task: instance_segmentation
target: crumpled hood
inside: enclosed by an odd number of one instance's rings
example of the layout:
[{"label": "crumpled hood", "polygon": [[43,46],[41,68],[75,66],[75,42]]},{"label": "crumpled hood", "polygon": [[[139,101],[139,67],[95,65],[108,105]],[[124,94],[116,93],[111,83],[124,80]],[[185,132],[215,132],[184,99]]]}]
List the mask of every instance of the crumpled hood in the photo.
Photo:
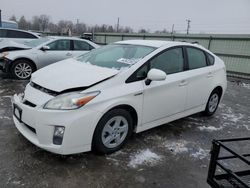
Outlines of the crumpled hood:
[{"label": "crumpled hood", "polygon": [[61,92],[65,90],[72,89],[80,87],[87,87],[115,75],[119,72],[118,70],[101,67],[77,61],[76,59],[67,59],[62,61],[61,61],[48,66],[41,69],[32,74],[31,81],[47,89],[58,92]]},{"label": "crumpled hood", "polygon": [[9,40],[1,40],[0,43],[0,50],[7,48],[10,49],[15,49],[13,48],[18,49],[20,50],[21,49],[29,49],[31,48],[23,44]]}]

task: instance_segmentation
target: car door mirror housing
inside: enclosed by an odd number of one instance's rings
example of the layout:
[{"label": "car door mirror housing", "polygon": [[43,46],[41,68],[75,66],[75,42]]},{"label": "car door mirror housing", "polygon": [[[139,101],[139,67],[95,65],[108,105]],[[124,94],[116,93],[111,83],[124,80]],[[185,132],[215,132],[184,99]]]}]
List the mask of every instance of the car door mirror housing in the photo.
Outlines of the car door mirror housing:
[{"label": "car door mirror housing", "polygon": [[44,46],[40,49],[43,51],[51,50],[50,49],[50,47],[48,46]]},{"label": "car door mirror housing", "polygon": [[157,69],[152,69],[148,72],[146,82],[145,80],[146,85],[148,85],[152,82],[150,81],[160,81],[165,80],[167,75],[166,74],[164,71]]}]

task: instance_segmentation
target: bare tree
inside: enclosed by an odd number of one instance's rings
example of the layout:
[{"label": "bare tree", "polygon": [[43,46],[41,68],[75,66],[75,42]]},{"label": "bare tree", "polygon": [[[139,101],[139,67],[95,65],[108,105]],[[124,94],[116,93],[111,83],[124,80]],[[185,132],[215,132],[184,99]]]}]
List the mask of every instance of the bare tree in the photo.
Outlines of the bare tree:
[{"label": "bare tree", "polygon": [[8,19],[11,21],[13,21],[17,22],[17,19],[15,15],[13,15]]},{"label": "bare tree", "polygon": [[28,30],[30,27],[30,23],[27,21],[26,20],[24,16],[22,16],[19,20],[18,25],[20,29]]},{"label": "bare tree", "polygon": [[50,17],[47,15],[40,15],[39,19],[39,23],[40,21],[42,31],[45,31],[47,28],[50,21]]}]

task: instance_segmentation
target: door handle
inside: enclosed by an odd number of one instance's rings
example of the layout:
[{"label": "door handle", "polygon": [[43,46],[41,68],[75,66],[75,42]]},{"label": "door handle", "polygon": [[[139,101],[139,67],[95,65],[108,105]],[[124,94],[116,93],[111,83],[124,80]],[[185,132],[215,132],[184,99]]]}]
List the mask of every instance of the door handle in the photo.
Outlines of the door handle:
[{"label": "door handle", "polygon": [[189,83],[185,80],[182,80],[179,84],[179,86],[184,86],[188,84]]},{"label": "door handle", "polygon": [[213,77],[213,73],[211,72],[210,71],[207,75],[208,79],[210,77]]},{"label": "door handle", "polygon": [[65,54],[67,55],[65,56],[71,56],[73,54],[69,52]]}]

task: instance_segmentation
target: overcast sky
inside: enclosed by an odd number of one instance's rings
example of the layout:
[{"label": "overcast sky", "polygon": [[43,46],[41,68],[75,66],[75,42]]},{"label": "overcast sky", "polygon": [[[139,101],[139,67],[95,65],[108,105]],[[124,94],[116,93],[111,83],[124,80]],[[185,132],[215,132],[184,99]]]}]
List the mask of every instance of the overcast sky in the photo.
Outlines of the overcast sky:
[{"label": "overcast sky", "polygon": [[31,19],[35,15],[46,14],[50,16],[53,22],[57,22],[62,19],[65,20],[70,20],[74,22],[78,19],[82,22],[92,25],[99,24],[106,24],[115,25],[119,16],[121,26],[129,26],[136,30],[143,28],[149,29],[151,32],[164,29],[171,30],[172,24],[175,24],[175,30],[179,32],[185,32],[187,25],[186,19],[191,19],[191,33],[243,33],[250,34],[250,0],[150,0],[80,0],[0,0],[0,9],[2,9],[2,15],[3,19],[7,19],[14,14],[19,18],[20,16],[24,15],[27,19]]}]

